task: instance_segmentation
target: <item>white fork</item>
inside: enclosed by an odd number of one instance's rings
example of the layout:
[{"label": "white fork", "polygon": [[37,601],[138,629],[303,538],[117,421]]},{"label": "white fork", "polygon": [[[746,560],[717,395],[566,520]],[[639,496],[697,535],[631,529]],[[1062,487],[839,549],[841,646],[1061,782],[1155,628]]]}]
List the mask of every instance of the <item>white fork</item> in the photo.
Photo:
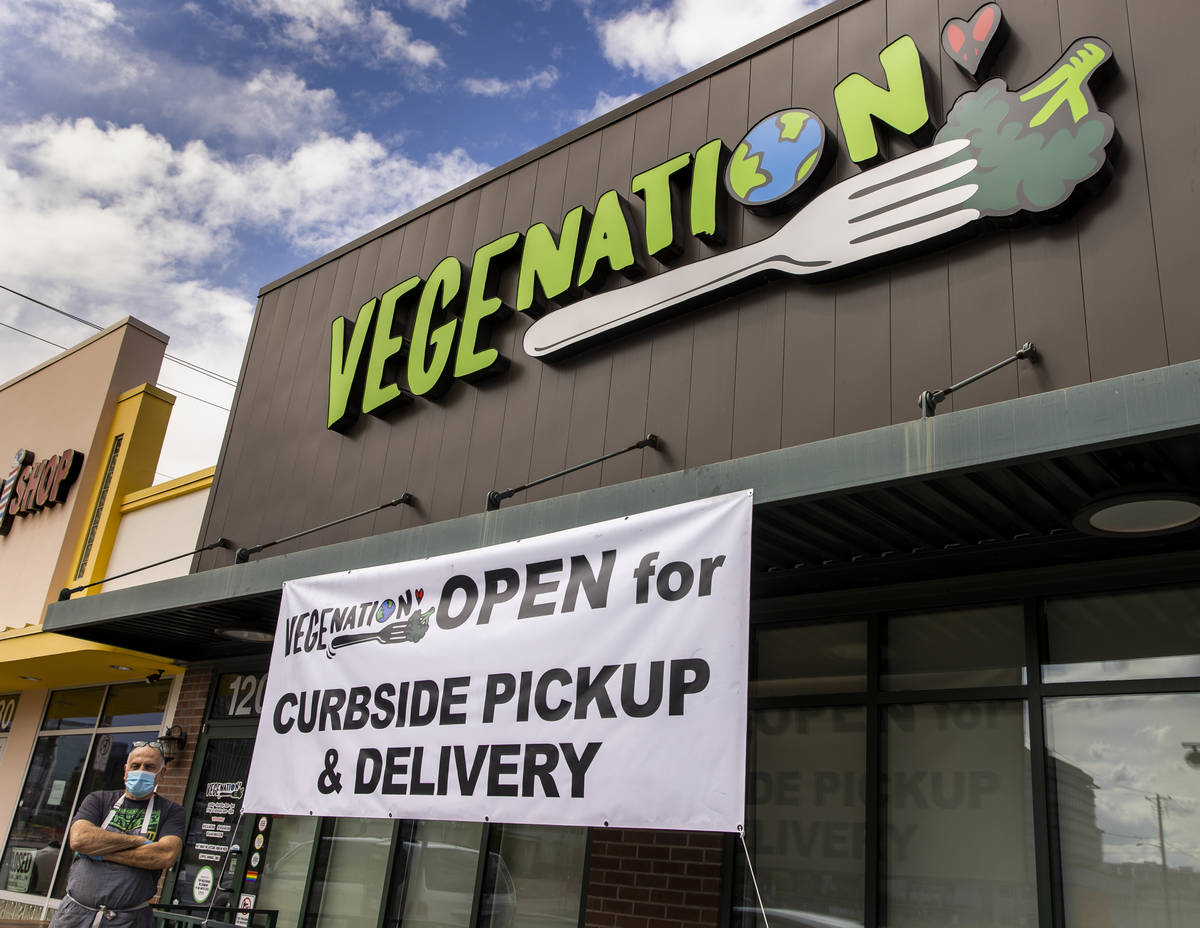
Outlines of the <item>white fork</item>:
[{"label": "white fork", "polygon": [[552,357],[596,336],[614,334],[627,327],[647,323],[659,314],[710,301],[720,293],[750,284],[754,278],[774,274],[805,276],[853,264],[946,234],[980,217],[978,210],[959,206],[978,190],[974,183],[964,183],[941,190],[973,171],[977,162],[971,157],[944,167],[943,163],[970,144],[967,139],[955,139],[912,153],[851,177],[822,193],[767,239],[657,275],[626,287],[592,296],[543,316],[526,330],[523,345],[530,357]]}]

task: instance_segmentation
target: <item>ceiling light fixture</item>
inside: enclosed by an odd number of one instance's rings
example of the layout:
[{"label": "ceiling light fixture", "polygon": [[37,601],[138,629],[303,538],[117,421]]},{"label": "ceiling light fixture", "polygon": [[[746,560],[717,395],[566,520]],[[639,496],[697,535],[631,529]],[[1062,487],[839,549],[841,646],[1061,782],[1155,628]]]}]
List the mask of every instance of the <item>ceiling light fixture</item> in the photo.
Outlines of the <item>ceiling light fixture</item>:
[{"label": "ceiling light fixture", "polygon": [[1200,524],[1200,494],[1169,487],[1155,488],[1125,489],[1097,497],[1075,515],[1074,524],[1077,529],[1090,534],[1111,537],[1125,537],[1167,534],[1188,530]]},{"label": "ceiling light fixture", "polygon": [[272,632],[257,628],[241,627],[219,627],[214,629],[215,634],[237,641],[259,643],[267,643],[273,641],[274,636]]}]

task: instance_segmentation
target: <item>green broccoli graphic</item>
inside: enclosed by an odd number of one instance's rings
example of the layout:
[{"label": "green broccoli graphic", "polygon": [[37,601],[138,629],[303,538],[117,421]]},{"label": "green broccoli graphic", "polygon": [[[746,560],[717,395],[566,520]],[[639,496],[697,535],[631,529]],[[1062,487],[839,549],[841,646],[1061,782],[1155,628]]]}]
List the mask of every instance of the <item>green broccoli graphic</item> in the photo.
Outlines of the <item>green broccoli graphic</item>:
[{"label": "green broccoli graphic", "polygon": [[420,641],[424,637],[428,630],[429,626],[429,619],[435,610],[431,606],[430,608],[420,612],[415,613],[408,622],[407,627],[407,640],[415,643]]},{"label": "green broccoli graphic", "polygon": [[1020,91],[1010,92],[1004,79],[996,78],[959,97],[934,141],[967,139],[970,143],[959,158],[975,157],[979,166],[966,178],[980,187],[965,205],[976,208],[983,216],[1002,217],[1053,211],[1067,205],[1076,189],[1087,181],[1107,179],[1108,149],[1116,137],[1112,117],[1098,109],[1089,82],[1114,61],[1111,48],[1100,39],[1086,38],[1075,41],[1048,72]]}]

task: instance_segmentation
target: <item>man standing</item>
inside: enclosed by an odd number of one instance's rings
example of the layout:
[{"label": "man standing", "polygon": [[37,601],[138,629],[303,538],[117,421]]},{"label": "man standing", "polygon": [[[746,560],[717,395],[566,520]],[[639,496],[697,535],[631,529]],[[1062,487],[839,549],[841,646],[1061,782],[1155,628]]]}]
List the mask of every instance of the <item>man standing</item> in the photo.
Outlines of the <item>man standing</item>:
[{"label": "man standing", "polygon": [[77,853],[69,873],[66,895],[51,924],[56,928],[151,928],[154,919],[149,904],[156,893],[161,871],[175,863],[182,849],[185,820],[183,807],[154,793],[166,763],[159,741],[134,742],[125,766],[125,790],[100,790],[85,796],[69,829],[70,847]]}]

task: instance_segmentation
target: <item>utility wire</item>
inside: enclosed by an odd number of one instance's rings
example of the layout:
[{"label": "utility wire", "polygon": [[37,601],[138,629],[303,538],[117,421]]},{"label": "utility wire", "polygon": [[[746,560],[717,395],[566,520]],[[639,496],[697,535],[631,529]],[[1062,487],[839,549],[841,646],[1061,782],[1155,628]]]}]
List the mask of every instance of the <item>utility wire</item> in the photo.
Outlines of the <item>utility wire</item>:
[{"label": "utility wire", "polygon": [[184,396],[224,411],[229,412],[230,408],[186,392],[172,386],[159,383],[158,386],[173,393]]},{"label": "utility wire", "polygon": [[0,326],[27,336],[62,350],[66,350],[65,346],[59,344],[19,328],[0,321]]},{"label": "utility wire", "polygon": [[[230,412],[229,408],[171,386],[159,383],[160,387],[182,396],[187,397],[225,411]],[[66,350],[64,346],[25,330],[0,321],[0,326],[30,337],[59,349]]]},{"label": "utility wire", "polygon": [[[99,331],[103,331],[103,327],[89,320],[60,309],[26,294],[1,284],[0,289],[13,294],[46,309]],[[169,353],[164,353],[165,358],[195,371],[206,375],[231,386],[237,386],[236,380]]]}]

